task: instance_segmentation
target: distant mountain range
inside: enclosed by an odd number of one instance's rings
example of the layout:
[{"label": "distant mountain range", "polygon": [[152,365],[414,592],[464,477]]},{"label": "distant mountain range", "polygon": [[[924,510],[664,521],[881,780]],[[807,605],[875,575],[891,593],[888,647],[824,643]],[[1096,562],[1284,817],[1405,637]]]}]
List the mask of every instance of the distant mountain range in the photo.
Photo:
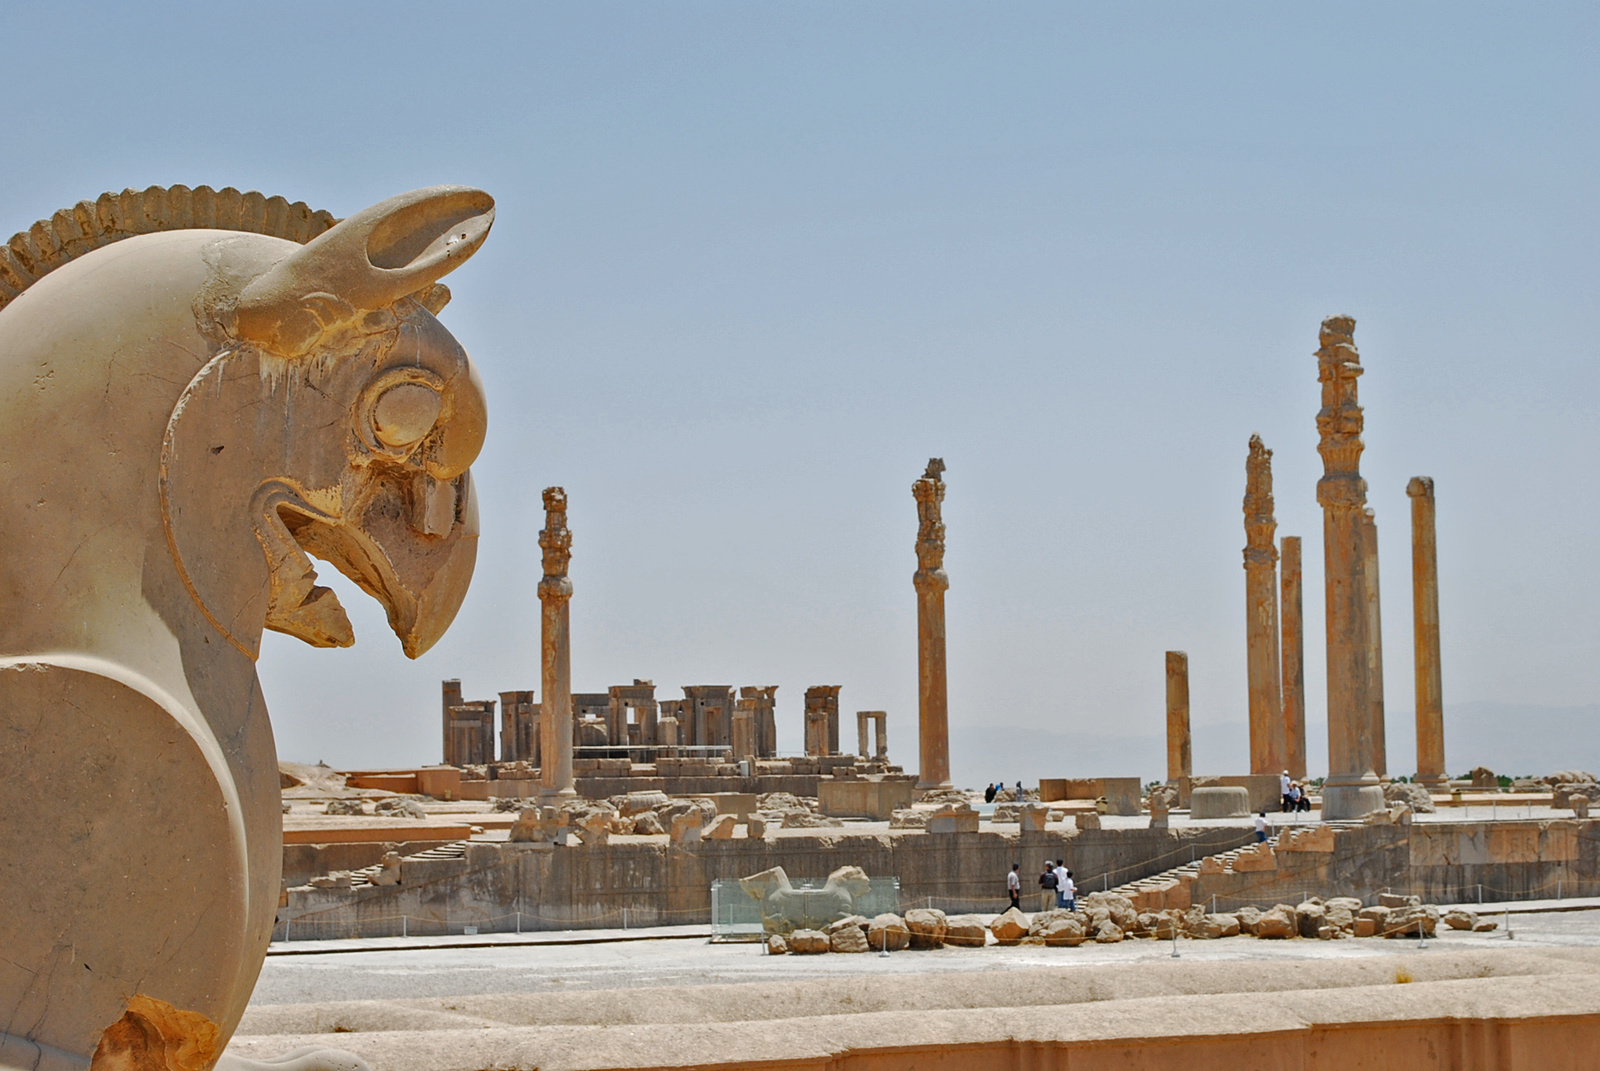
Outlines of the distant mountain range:
[{"label": "distant mountain range", "polygon": [[[979,788],[996,779],[1033,785],[1043,777],[1137,776],[1148,782],[1165,776],[1165,740],[1157,734],[1072,733],[1012,725],[966,726],[951,729],[952,776],[959,786]],[[1504,774],[1539,776],[1560,769],[1581,769],[1600,773],[1600,704],[1566,707],[1487,702],[1463,702],[1446,707],[1446,752],[1448,772],[1458,776],[1481,764]],[[1243,722],[1194,726],[1194,770],[1201,774],[1228,774],[1248,772],[1248,732]],[[1409,714],[1391,710],[1388,720],[1390,772],[1404,775],[1414,770],[1414,741]],[[1307,727],[1312,776],[1322,773],[1326,762],[1326,725],[1321,723]],[[916,754],[897,751],[895,758],[909,771],[916,769]]]}]

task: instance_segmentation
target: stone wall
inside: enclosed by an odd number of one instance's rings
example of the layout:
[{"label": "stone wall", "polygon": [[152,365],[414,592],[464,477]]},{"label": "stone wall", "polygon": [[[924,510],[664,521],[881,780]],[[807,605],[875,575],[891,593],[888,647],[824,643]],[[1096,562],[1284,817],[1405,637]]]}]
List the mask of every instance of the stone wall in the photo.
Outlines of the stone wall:
[{"label": "stone wall", "polygon": [[334,889],[292,888],[277,931],[281,940],[287,918],[293,939],[398,935],[404,914],[407,933],[459,932],[463,922],[479,926],[480,932],[622,926],[643,926],[710,922],[710,883],[719,878],[736,879],[779,865],[795,879],[821,878],[842,865],[857,865],[873,876],[900,878],[902,902],[909,907],[928,903],[951,912],[1000,910],[1006,903],[1005,876],[1015,861],[1022,864],[1028,892],[1045,859],[1067,859],[1084,891],[1121,884],[1203,856],[1237,847],[1254,835],[1240,828],[937,834],[914,831],[860,834],[829,830],[816,835],[703,841],[686,844],[618,837],[603,845],[472,843],[461,859],[404,859],[399,885]]}]

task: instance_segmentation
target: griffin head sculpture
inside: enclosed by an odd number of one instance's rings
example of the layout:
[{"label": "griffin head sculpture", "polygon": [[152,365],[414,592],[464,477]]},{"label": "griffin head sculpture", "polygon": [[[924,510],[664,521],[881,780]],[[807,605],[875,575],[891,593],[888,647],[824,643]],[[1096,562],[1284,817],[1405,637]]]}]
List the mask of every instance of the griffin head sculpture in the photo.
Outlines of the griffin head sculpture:
[{"label": "griffin head sculpture", "polygon": [[[281,813],[275,747],[254,665],[265,628],[323,647],[352,644],[351,625],[332,591],[315,583],[312,555],[338,569],[382,604],[407,656],[418,657],[446,631],[473,574],[478,526],[469,470],[483,443],[487,417],[482,387],[464,350],[435,317],[449,294],[437,281],[477,251],[493,223],[493,199],[477,189],[437,186],[392,198],[343,220],[262,195],[175,186],[105,196],[59,213],[0,247],[0,769],[0,1069],[208,1068],[217,1062],[249,999],[271,935],[281,879]],[[300,1066],[344,1066],[353,1057],[303,1055]]]}]

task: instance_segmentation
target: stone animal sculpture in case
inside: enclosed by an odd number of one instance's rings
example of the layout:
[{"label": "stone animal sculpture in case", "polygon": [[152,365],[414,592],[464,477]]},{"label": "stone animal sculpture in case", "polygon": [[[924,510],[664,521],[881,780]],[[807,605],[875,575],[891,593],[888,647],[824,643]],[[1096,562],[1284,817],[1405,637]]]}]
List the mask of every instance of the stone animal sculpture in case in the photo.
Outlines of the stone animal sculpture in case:
[{"label": "stone animal sculpture in case", "polygon": [[[493,199],[477,189],[438,186],[394,197],[344,220],[259,194],[167,187],[107,195],[56,214],[0,247],[0,769],[0,1068],[48,1071],[243,1066],[221,1053],[246,1008],[271,936],[280,889],[281,815],[275,746],[254,665],[266,627],[323,647],[352,644],[351,626],[333,591],[317,585],[309,554],[331,564],[382,604],[407,656],[424,653],[449,626],[467,590],[475,558],[478,522],[469,473],[487,428],[484,392],[465,351],[435,317],[449,293],[436,281],[476,252],[493,224]],[[279,1071],[360,1066],[352,1056],[325,1049],[271,1064]]]}]

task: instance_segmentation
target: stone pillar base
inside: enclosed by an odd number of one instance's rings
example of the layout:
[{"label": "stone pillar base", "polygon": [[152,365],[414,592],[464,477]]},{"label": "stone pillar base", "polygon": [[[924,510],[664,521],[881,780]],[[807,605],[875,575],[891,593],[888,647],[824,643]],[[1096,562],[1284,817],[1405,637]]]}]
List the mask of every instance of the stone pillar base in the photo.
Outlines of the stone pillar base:
[{"label": "stone pillar base", "polygon": [[1414,782],[1422,785],[1431,792],[1448,792],[1448,778],[1443,775],[1428,776],[1419,773],[1413,778]]},{"label": "stone pillar base", "polygon": [[1323,820],[1338,820],[1362,818],[1369,814],[1386,809],[1387,805],[1381,784],[1324,785],[1321,796],[1322,800],[1321,815]]},{"label": "stone pillar base", "polygon": [[923,791],[939,789],[948,789],[953,788],[953,783],[951,780],[937,781],[926,781],[918,780],[915,785],[916,791]]}]

